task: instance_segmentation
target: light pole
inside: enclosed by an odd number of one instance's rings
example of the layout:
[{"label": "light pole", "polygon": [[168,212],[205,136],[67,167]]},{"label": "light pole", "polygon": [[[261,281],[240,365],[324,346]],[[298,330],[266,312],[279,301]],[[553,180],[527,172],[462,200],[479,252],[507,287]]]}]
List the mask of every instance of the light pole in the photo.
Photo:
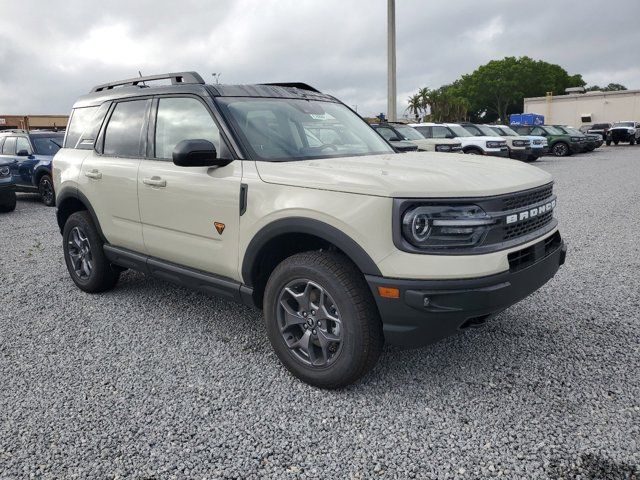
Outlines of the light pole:
[{"label": "light pole", "polygon": [[212,73],[212,76],[215,78],[216,84],[219,84],[219,79],[221,75],[221,73]]},{"label": "light pole", "polygon": [[387,112],[388,120],[393,122],[397,120],[397,107],[396,102],[397,98],[396,79],[396,39],[395,16],[395,0],[388,0],[388,41],[387,45],[388,49],[388,105]]}]

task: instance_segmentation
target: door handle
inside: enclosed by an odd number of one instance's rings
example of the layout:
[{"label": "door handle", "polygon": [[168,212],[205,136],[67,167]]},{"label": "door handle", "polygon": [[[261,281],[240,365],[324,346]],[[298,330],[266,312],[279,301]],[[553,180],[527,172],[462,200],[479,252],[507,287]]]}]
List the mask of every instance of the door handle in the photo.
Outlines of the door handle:
[{"label": "door handle", "polygon": [[144,178],[143,181],[144,184],[147,185],[154,187],[166,187],[166,180],[159,178],[161,177],[154,176],[150,178]]},{"label": "door handle", "polygon": [[102,173],[95,169],[87,172],[85,172],[85,176],[89,178],[97,180],[102,178]]}]

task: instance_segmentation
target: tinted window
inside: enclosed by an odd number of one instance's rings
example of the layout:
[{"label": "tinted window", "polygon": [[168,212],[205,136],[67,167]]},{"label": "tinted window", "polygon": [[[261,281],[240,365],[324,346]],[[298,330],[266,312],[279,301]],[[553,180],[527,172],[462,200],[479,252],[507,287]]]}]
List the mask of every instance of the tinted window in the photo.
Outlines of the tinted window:
[{"label": "tinted window", "polygon": [[15,155],[16,151],[15,146],[16,148],[16,137],[7,137],[3,146],[2,150],[2,154],[5,155]]},{"label": "tinted window", "polygon": [[447,127],[443,126],[433,126],[432,129],[432,137],[435,138],[447,138],[447,136],[451,136],[451,133]]},{"label": "tinted window", "polygon": [[149,100],[141,100],[121,102],[116,105],[106,127],[103,153],[107,155],[113,155],[126,157],[139,156],[142,154],[143,137],[143,128],[145,124],[147,109]]},{"label": "tinted window", "polygon": [[392,139],[398,140],[398,137],[392,129],[384,127],[376,127],[376,131],[384,138],[389,141]]},{"label": "tinted window", "polygon": [[179,98],[160,98],[158,108],[155,136],[155,154],[156,158],[170,159],[175,146],[183,140],[196,139],[208,140],[214,144],[218,152],[220,151],[220,137],[218,128],[205,106],[195,98],[183,97]]},{"label": "tinted window", "polygon": [[37,154],[43,155],[47,155],[52,156],[56,154],[60,148],[62,144],[64,136],[42,136],[32,137],[32,141],[34,145],[34,148]]},{"label": "tinted window", "polygon": [[65,148],[75,148],[81,135],[85,130],[99,108],[96,106],[92,107],[78,108],[74,109],[67,130],[67,134],[65,144]]},{"label": "tinted window", "polygon": [[426,138],[432,138],[432,136],[431,127],[425,126],[416,126],[415,129]]},{"label": "tinted window", "polygon": [[483,136],[485,135],[477,126],[473,125],[464,125],[463,128],[464,128],[474,135]]}]

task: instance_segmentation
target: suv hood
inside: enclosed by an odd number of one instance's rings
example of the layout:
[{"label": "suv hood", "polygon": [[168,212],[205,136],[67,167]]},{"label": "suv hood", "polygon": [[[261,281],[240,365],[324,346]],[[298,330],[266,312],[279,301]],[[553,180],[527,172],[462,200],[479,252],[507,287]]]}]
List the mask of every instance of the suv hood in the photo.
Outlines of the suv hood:
[{"label": "suv hood", "polygon": [[284,162],[255,162],[261,179],[267,183],[375,196],[409,198],[450,197],[476,197],[497,195],[536,187],[553,181],[551,175],[535,167],[508,159],[475,156],[451,153],[414,152],[408,153]]}]

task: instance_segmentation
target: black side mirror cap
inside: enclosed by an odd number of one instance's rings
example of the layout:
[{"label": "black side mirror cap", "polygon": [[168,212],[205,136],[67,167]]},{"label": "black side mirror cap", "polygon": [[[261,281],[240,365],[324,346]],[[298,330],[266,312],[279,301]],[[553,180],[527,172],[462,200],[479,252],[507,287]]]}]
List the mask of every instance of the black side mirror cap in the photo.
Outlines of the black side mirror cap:
[{"label": "black side mirror cap", "polygon": [[28,151],[26,149],[22,149],[17,152],[17,156],[28,156],[30,155]]},{"label": "black side mirror cap", "polygon": [[226,166],[233,160],[217,158],[217,152],[213,143],[207,140],[199,139],[190,139],[179,142],[175,147],[172,153],[173,163],[178,166],[187,167],[199,167]]}]

